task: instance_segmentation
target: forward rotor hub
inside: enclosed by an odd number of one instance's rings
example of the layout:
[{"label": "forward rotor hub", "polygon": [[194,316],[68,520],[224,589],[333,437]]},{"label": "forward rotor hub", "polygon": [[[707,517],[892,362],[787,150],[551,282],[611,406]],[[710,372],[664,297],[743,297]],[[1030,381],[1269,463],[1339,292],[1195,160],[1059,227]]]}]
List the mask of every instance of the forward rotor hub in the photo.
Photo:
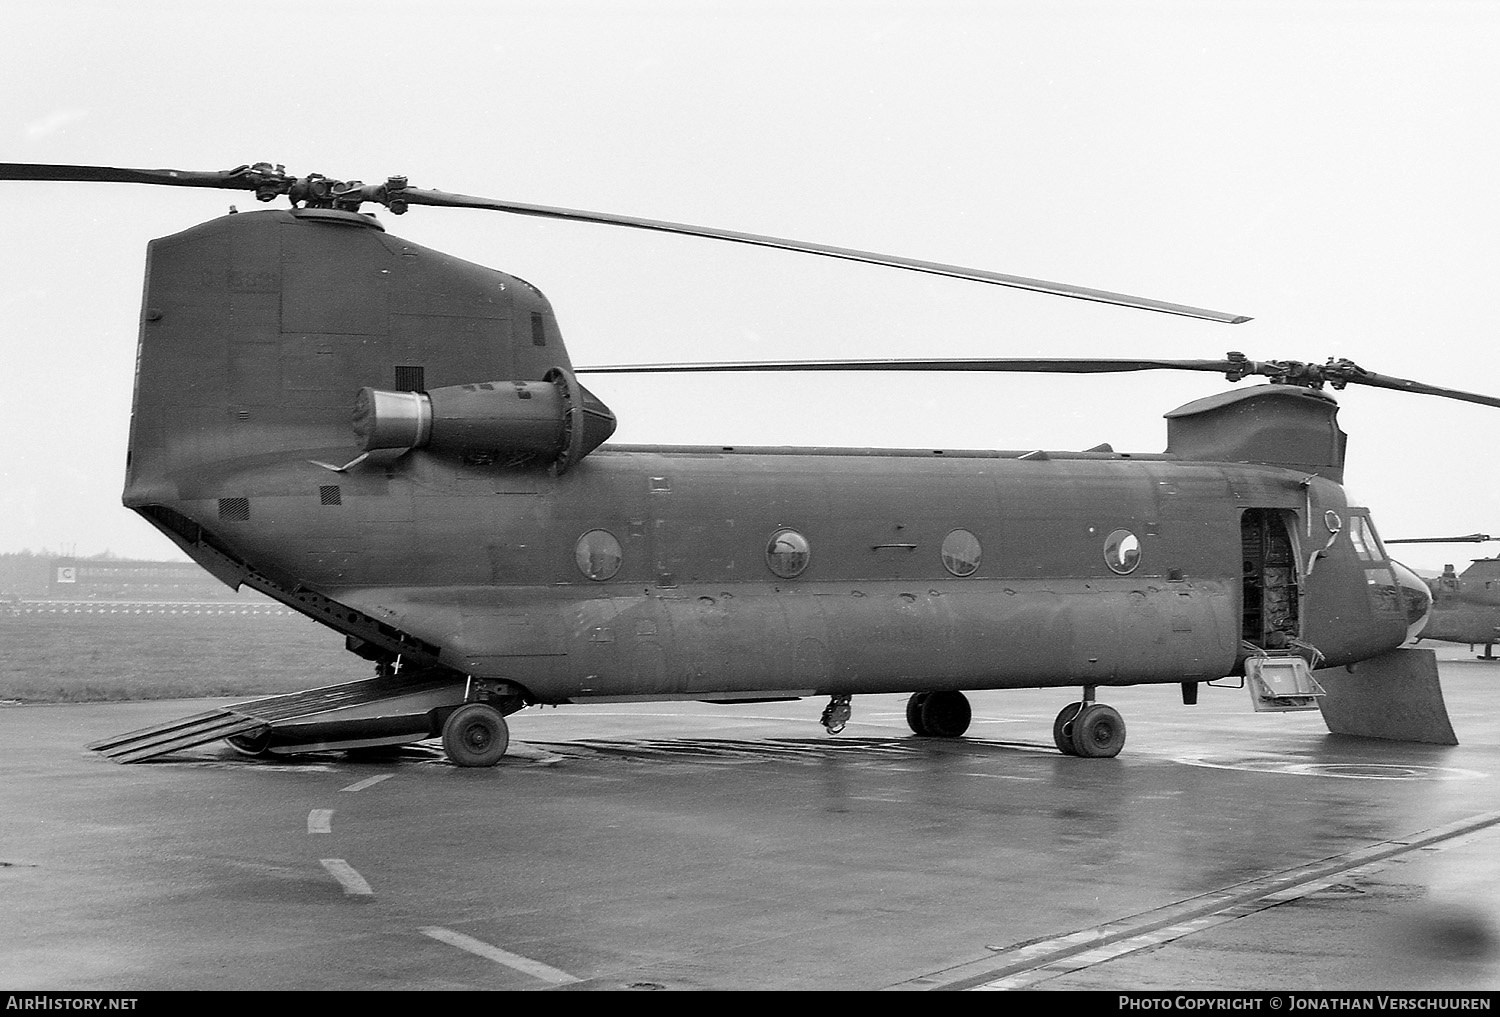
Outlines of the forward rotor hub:
[{"label": "forward rotor hub", "polygon": [[362,204],[369,202],[381,204],[398,216],[408,209],[406,194],[408,179],[403,176],[392,176],[384,184],[367,184],[359,180],[343,181],[315,173],[300,178],[287,174],[283,165],[261,162],[251,165],[244,165],[230,171],[229,176],[247,183],[261,202],[268,202],[283,194],[295,205],[311,208],[324,208],[358,212]]},{"label": "forward rotor hub", "polygon": [[1249,360],[1242,352],[1232,351],[1227,354],[1228,369],[1224,377],[1231,382],[1237,382],[1251,376],[1265,376],[1275,383],[1320,390],[1327,384],[1336,390],[1343,390],[1350,382],[1368,379],[1374,375],[1349,360],[1330,358],[1322,365],[1292,360],[1259,362]]}]

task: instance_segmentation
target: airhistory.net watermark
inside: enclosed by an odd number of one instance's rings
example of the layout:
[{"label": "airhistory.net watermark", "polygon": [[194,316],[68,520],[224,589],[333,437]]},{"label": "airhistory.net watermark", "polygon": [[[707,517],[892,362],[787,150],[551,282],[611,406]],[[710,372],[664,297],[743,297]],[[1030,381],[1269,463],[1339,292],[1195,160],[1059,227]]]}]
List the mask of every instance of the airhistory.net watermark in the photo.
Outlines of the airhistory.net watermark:
[{"label": "airhistory.net watermark", "polygon": [[49,994],[7,994],[5,1010],[135,1010],[139,997],[65,995]]}]

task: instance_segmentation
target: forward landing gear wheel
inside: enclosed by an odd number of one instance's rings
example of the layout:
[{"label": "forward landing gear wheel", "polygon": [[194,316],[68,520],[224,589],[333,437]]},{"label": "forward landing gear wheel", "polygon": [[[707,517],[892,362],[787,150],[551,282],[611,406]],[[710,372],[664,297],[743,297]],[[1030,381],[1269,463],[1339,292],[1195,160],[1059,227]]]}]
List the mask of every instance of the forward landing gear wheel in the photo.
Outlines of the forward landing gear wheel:
[{"label": "forward landing gear wheel", "polygon": [[495,765],[508,749],[508,726],[499,711],[483,703],[471,703],[460,707],[450,715],[443,726],[442,739],[445,752],[452,763],[462,767],[486,767]]},{"label": "forward landing gear wheel", "polygon": [[1059,713],[1054,721],[1053,730],[1054,743],[1058,750],[1065,755],[1078,755],[1077,750],[1073,747],[1072,737],[1074,720],[1085,704],[1080,701],[1066,705]]},{"label": "forward landing gear wheel", "polygon": [[968,729],[972,716],[971,708],[965,694],[955,691],[939,691],[927,693],[919,709],[921,723],[925,734],[945,738],[958,738]]},{"label": "forward landing gear wheel", "polygon": [[269,754],[269,746],[271,735],[271,728],[267,726],[256,731],[246,734],[235,735],[225,738],[225,742],[233,749],[240,754],[252,757],[262,757]]},{"label": "forward landing gear wheel", "polygon": [[1095,703],[1084,708],[1072,722],[1071,738],[1075,754],[1083,757],[1106,758],[1117,756],[1123,746],[1126,736],[1125,724],[1120,714],[1111,707]]}]

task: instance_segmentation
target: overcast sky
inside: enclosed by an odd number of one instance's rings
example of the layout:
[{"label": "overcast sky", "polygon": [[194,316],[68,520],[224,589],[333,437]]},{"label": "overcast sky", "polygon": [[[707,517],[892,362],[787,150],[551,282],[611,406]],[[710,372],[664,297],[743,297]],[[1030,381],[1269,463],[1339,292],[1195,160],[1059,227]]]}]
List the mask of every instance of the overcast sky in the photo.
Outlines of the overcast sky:
[{"label": "overcast sky", "polygon": [[[1500,269],[1500,4],[1489,2],[987,2],[537,2],[11,2],[0,46],[2,160],[213,170],[261,160],[346,179],[406,174],[416,186],[709,225],[1030,275],[1254,316],[1230,326],[712,241],[471,211],[421,208],[384,220],[390,232],[529,279],[551,298],[575,363],[910,356],[1097,356],[1352,360],[1373,371],[1500,395],[1500,357],[1490,305]],[[248,194],[132,185],[0,183],[0,317],[7,370],[0,391],[0,548],[174,558],[172,545],[120,504],[145,243],[254,201]],[[1156,373],[1084,378],[982,375],[592,377],[586,383],[618,413],[624,442],[1068,449],[1110,442],[1120,451],[1161,452],[1168,409],[1228,386],[1214,375]],[[1500,410],[1367,388],[1339,394],[1349,445],[1348,486],[1387,537],[1500,530]],[[1418,568],[1497,552],[1494,544],[1400,550]]]}]

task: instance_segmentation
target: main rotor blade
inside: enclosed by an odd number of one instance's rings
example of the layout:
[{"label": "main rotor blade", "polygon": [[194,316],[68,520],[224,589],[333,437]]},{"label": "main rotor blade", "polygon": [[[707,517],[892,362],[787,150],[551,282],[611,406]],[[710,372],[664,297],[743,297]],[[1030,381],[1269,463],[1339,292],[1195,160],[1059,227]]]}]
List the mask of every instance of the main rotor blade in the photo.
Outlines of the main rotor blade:
[{"label": "main rotor blade", "polygon": [[769,236],[630,216],[514,202],[408,187],[402,195],[411,204],[496,210],[524,215],[619,226],[708,238],[873,264],[1086,300],[1235,324],[1250,321],[1249,317],[1102,290],[939,263]]},{"label": "main rotor blade", "polygon": [[1500,408],[1500,398],[1440,387],[1366,371],[1346,359],[1319,364],[1296,361],[1253,361],[1236,352],[1221,360],[1101,359],[1047,358],[906,359],[737,362],[583,366],[574,367],[575,373],[681,373],[803,371],[901,371],[1055,373],[1117,373],[1156,370],[1179,370],[1221,373],[1234,382],[1250,376],[1265,376],[1278,383],[1313,389],[1329,384],[1338,389],[1354,384],[1442,397]]},{"label": "main rotor blade", "polygon": [[1500,398],[1451,389],[1395,377],[1365,371],[1347,362],[1342,362],[1352,369],[1351,373],[1343,376],[1343,381],[1350,384],[1358,384],[1391,390],[1431,395],[1500,408]]},{"label": "main rotor blade", "polygon": [[1500,538],[1480,533],[1462,536],[1389,539],[1385,540],[1385,544],[1410,543],[1442,543],[1487,542],[1500,540]]},{"label": "main rotor blade", "polygon": [[575,373],[690,373],[800,371],[829,372],[894,371],[1061,373],[1109,373],[1175,369],[1226,373],[1232,365],[1228,360],[1192,360],[1088,359],[1051,358],[950,358],[946,359],[895,359],[684,363],[586,366],[574,368]]},{"label": "main rotor blade", "polygon": [[118,182],[229,189],[254,190],[258,184],[246,175],[247,165],[224,171],[199,172],[168,169],[145,169],[57,164],[0,163],[0,179],[16,180],[95,182]]},{"label": "main rotor blade", "polygon": [[622,215],[516,202],[413,187],[402,177],[392,177],[383,184],[366,185],[359,181],[338,181],[316,175],[298,178],[269,163],[247,164],[228,171],[206,172],[51,164],[0,163],[0,179],[136,183],[251,190],[263,201],[284,193],[294,201],[316,202],[322,207],[358,208],[363,201],[381,203],[399,215],[411,204],[501,211],[516,214],[666,232],[830,257],[1122,306],[1235,324],[1249,321],[1250,317],[1097,289],[940,263],[756,234]]}]

